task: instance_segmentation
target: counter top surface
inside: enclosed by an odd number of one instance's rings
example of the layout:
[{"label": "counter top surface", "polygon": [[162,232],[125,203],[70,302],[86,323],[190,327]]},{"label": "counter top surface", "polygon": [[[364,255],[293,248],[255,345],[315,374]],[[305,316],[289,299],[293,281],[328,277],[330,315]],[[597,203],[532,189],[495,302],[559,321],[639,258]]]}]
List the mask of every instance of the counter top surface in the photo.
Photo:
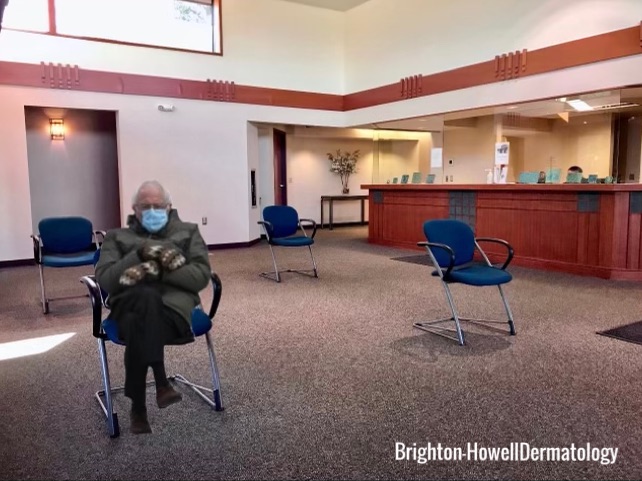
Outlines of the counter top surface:
[{"label": "counter top surface", "polygon": [[633,183],[629,184],[362,184],[360,188],[370,190],[399,191],[515,191],[566,192],[623,192],[642,191],[642,184]]}]

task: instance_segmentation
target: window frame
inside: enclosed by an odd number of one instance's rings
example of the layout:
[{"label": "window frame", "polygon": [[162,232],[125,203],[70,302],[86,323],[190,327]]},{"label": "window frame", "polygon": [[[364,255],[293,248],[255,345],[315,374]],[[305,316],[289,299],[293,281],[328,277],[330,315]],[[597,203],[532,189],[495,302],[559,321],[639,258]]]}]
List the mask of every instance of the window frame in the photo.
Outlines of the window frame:
[{"label": "window frame", "polygon": [[[49,26],[48,31],[41,31],[7,27],[3,26],[2,29],[6,30],[54,36],[64,38],[82,40],[128,46],[151,48],[165,50],[219,56],[223,55],[222,2],[224,0],[210,0],[212,5],[212,51],[195,50],[177,47],[173,47],[143,43],[118,40],[99,37],[81,36],[64,34],[57,32],[56,19],[56,0],[47,0],[48,4],[48,12]],[[190,3],[203,4],[203,1],[195,0],[182,0]]]}]

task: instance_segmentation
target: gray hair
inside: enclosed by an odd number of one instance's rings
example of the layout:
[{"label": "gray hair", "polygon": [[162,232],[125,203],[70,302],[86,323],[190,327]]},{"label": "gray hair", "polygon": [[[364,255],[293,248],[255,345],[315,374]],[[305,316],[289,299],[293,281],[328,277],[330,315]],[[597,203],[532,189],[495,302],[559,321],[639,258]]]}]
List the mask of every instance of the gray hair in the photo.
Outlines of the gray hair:
[{"label": "gray hair", "polygon": [[172,204],[170,193],[163,187],[161,183],[156,180],[150,180],[142,183],[137,190],[132,199],[132,204],[133,206],[137,205],[139,197],[141,191],[149,187],[152,187],[159,190],[162,194],[165,203],[168,205]]}]

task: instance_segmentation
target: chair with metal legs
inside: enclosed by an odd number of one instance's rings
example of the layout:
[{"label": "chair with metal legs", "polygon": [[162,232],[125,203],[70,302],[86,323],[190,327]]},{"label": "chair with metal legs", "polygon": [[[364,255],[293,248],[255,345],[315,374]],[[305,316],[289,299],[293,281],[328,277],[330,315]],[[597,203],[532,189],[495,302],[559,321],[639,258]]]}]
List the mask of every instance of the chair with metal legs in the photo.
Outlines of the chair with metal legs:
[{"label": "chair with metal legs", "polygon": [[[455,340],[461,345],[465,345],[464,333],[459,322],[464,321],[483,324],[494,323],[507,323],[510,335],[516,335],[513,316],[501,285],[512,281],[512,276],[506,269],[513,257],[513,248],[505,240],[493,238],[475,238],[472,230],[466,223],[456,220],[432,220],[424,223],[423,229],[427,242],[419,242],[418,246],[425,247],[435,269],[432,274],[439,277],[445,290],[452,317],[444,319],[414,323],[414,327]],[[507,321],[462,318],[457,314],[449,284],[459,283],[471,286],[497,286],[507,315]],[[491,242],[504,246],[507,251],[506,259],[501,267],[494,266],[480,246],[479,242]],[[473,262],[476,249],[483,259],[483,264]],[[450,329],[439,325],[451,321],[455,323],[455,329]],[[454,332],[456,337],[451,336],[448,332]]]},{"label": "chair with metal legs", "polygon": [[62,268],[92,265],[94,260],[94,254],[100,246],[101,242],[105,235],[105,231],[94,231],[91,222],[87,218],[69,216],[44,218],[38,224],[38,234],[31,235],[33,245],[34,259],[39,268],[41,293],[41,302],[44,315],[49,313],[49,303],[54,300],[70,299],[84,296],[78,295],[53,298],[47,298],[44,271],[44,267]]},{"label": "chair with metal legs", "polygon": [[[281,283],[281,272],[292,272],[307,275],[318,278],[318,274],[316,262],[312,251],[312,247],[317,229],[317,225],[315,221],[311,219],[300,219],[296,210],[289,206],[268,206],[263,209],[263,220],[258,222],[263,228],[265,233],[272,257],[274,268],[274,272],[261,272],[262,276]],[[308,247],[313,267],[311,270],[283,269],[279,271],[273,247],[275,246],[286,247]],[[312,232],[309,237],[304,227],[312,228]],[[302,235],[294,235],[301,229]],[[305,227],[303,223],[308,223]]]},{"label": "chair with metal legs", "polygon": [[[113,388],[111,384],[106,349],[106,340],[117,344],[124,345],[123,341],[119,338],[117,323],[109,318],[102,320],[103,308],[108,308],[106,293],[102,291],[94,275],[81,277],[81,282],[86,285],[89,291],[93,309],[93,336],[97,338],[103,384],[103,388],[94,394],[106,418],[107,426],[110,437],[114,438],[119,436],[120,432],[117,413],[114,411],[113,394],[124,391],[124,387]],[[216,411],[223,411],[224,407],[222,401],[219,375],[211,333],[214,318],[220,302],[222,291],[221,280],[217,274],[211,273],[211,282],[214,296],[208,313],[199,306],[192,311],[191,320],[192,330],[195,337],[204,336],[209,356],[212,384],[211,388],[193,383],[180,373],[168,377],[169,380],[183,385],[191,389],[204,401]]]}]

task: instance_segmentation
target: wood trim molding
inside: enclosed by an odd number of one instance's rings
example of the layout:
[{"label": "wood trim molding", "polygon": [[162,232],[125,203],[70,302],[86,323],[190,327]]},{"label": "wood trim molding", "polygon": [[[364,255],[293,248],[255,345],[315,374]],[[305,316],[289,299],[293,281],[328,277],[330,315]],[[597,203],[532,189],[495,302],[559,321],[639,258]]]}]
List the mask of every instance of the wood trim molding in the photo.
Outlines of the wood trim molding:
[{"label": "wood trim molding", "polygon": [[[540,74],[623,57],[642,54],[642,22],[639,26],[631,27],[531,51],[524,50],[499,54],[491,60],[429,75],[422,76],[423,89],[420,95],[425,96],[502,81],[513,78]],[[398,84],[391,84],[346,95],[344,99],[345,111],[375,106],[399,100]]]},{"label": "wood trim molding", "polygon": [[177,98],[335,111],[347,111],[389,103],[533,75],[629,56],[642,54],[642,21],[640,25],[531,51],[524,49],[497,55],[491,60],[429,75],[418,74],[402,78],[399,82],[345,95],[325,94],[312,92],[267,88],[243,85],[230,80],[207,79],[203,81],[80,69],[78,65],[71,66],[42,61],[40,65],[11,62],[0,62],[0,84],[30,87],[44,87],[110,93],[157,96]]},{"label": "wood trim molding", "polygon": [[337,95],[245,86],[229,81],[207,79],[206,81],[188,80],[151,76],[87,70],[77,66],[48,63],[42,62],[38,65],[12,62],[0,62],[0,84],[57,89],[72,89],[95,92],[168,97],[212,101],[220,101],[299,108],[339,111],[343,111],[343,96]]}]

